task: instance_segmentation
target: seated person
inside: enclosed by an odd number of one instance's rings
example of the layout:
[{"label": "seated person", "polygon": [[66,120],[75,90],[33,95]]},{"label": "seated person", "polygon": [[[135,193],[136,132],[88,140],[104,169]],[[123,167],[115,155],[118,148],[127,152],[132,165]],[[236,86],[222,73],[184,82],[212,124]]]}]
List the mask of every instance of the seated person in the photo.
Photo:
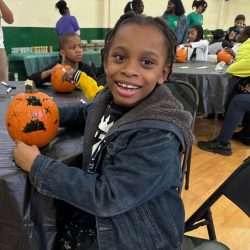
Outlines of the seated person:
[{"label": "seated person", "polygon": [[241,28],[245,27],[245,16],[241,14],[239,15],[237,15],[234,22],[234,26],[233,26],[229,28],[227,33],[225,37],[226,41],[227,40],[234,45],[236,41],[237,37],[237,35],[239,35]]},{"label": "seated person", "polygon": [[246,77],[250,76],[250,66],[249,68],[250,62],[250,52],[249,54],[250,48],[250,26],[245,26],[247,27],[242,28],[240,33],[238,37],[237,38],[237,42],[241,44],[238,48],[237,53],[236,53],[232,50],[228,49],[229,53],[231,53],[234,57],[235,55],[235,62],[228,67],[227,72],[235,76],[240,77]]},{"label": "seated person", "polygon": [[221,29],[217,29],[212,32],[213,38],[211,42],[209,43],[208,50],[208,54],[215,55],[218,51],[223,49],[223,40],[225,39],[225,35],[223,30]]},{"label": "seated person", "polygon": [[71,33],[66,33],[63,35],[59,37],[59,51],[61,58],[61,60],[59,60],[53,63],[42,70],[33,74],[29,76],[28,75],[28,79],[33,80],[36,85],[36,86],[40,86],[44,83],[47,82],[51,82],[51,73],[54,67],[58,64],[66,64],[72,67],[72,69],[76,70],[80,70],[84,72],[89,76],[92,77],[93,75],[90,66],[86,64],[82,63],[83,53],[83,49],[82,44],[80,38],[76,33],[70,32]]},{"label": "seated person", "polygon": [[231,101],[225,117],[224,124],[219,136],[213,140],[207,141],[198,141],[198,147],[203,150],[210,152],[217,153],[226,156],[231,156],[232,152],[230,141],[231,138],[241,141],[244,144],[250,146],[250,127],[243,128],[240,132],[234,134],[235,129],[240,125],[244,117],[245,113],[250,111],[250,77],[245,77],[247,78],[241,79],[242,88],[244,88],[246,94],[239,94],[233,97]]},{"label": "seated person", "polygon": [[[250,76],[250,52],[249,54],[250,48],[250,26],[245,26],[247,27],[242,28],[240,33],[238,37],[237,38],[237,43],[238,47],[237,49],[236,44],[232,49],[228,48],[223,48],[234,57],[234,62],[227,68],[227,72],[231,74],[231,76],[229,79],[229,84],[234,87],[228,99],[229,104],[233,96],[237,94],[244,93],[244,91],[242,92],[241,84],[241,80],[245,78]],[[249,117],[248,113],[246,117]],[[227,108],[228,104],[227,106],[226,104],[226,110]]]},{"label": "seated person", "polygon": [[188,39],[187,43],[185,43],[179,46],[180,47],[186,47],[187,49],[187,54],[188,60],[195,61],[207,61],[208,49],[208,42],[207,40],[203,40],[203,28],[200,26],[194,26],[188,30]]}]

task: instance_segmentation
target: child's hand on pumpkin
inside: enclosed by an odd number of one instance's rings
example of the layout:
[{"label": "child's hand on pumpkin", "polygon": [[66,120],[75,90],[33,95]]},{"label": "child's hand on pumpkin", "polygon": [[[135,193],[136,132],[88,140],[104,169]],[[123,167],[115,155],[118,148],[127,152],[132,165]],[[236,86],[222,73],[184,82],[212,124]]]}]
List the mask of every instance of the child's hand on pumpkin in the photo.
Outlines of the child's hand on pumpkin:
[{"label": "child's hand on pumpkin", "polygon": [[192,46],[190,42],[185,43],[184,44],[183,43],[184,47],[188,47],[192,48]]},{"label": "child's hand on pumpkin", "polygon": [[177,49],[181,49],[185,48],[185,45],[183,44],[181,44],[177,46]]},{"label": "child's hand on pumpkin", "polygon": [[63,80],[68,81],[74,83],[73,79],[74,73],[75,75],[76,70],[72,69],[68,70],[65,70],[63,77]]},{"label": "child's hand on pumpkin", "polygon": [[16,164],[25,171],[30,172],[33,162],[38,155],[40,154],[40,152],[37,146],[33,145],[34,146],[29,146],[26,144],[20,141],[16,141],[16,144],[13,150],[13,153]]},{"label": "child's hand on pumpkin", "polygon": [[236,53],[230,48],[226,48],[228,47],[224,48],[224,50],[232,56],[235,57],[236,55]]}]

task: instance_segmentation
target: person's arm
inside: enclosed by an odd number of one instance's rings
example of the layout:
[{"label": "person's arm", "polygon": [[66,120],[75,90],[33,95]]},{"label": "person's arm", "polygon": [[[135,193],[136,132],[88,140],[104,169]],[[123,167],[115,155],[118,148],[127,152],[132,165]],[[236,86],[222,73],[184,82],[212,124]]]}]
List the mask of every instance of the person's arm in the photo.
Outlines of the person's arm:
[{"label": "person's arm", "polygon": [[85,73],[79,70],[77,71],[76,71],[73,77],[73,79],[77,84],[77,85],[82,91],[88,100],[91,100],[96,96],[97,92],[98,92],[104,88],[103,86],[98,86],[97,82],[92,78],[90,77]]},{"label": "person's arm", "polygon": [[73,19],[72,23],[74,30],[75,33],[80,36],[80,29],[79,25],[75,16],[72,16],[72,21]]},{"label": "person's arm", "polygon": [[233,57],[237,56],[236,55],[236,54],[232,48],[224,48],[225,51]]},{"label": "person's arm", "polygon": [[77,104],[63,107],[59,107],[59,125],[60,127],[69,128],[80,128],[84,130],[87,117],[91,104],[84,104],[80,102]]},{"label": "person's arm", "polygon": [[[101,217],[112,216],[126,211],[132,208],[137,207],[160,194],[165,190],[177,187],[181,177],[180,162],[181,155],[180,148],[180,143],[173,134],[157,130],[153,130],[137,132],[136,136],[130,130],[130,137],[125,136],[124,140],[129,144],[121,146],[118,152],[114,152],[111,148],[107,151],[115,153],[108,155],[114,160],[104,160],[105,164],[102,169],[102,173],[89,174],[78,168],[69,167],[50,158],[43,155],[38,155],[34,161],[29,175],[31,182],[39,192],[49,196],[63,200],[86,211]],[[152,157],[152,152],[157,153],[157,156]]]},{"label": "person's arm", "polygon": [[[88,111],[91,105],[89,104],[84,104],[80,103],[72,106],[59,107],[60,124],[59,125],[60,127],[73,128],[75,129],[79,127],[80,128],[84,130],[85,126],[86,119]],[[14,148],[13,152],[16,164],[26,171],[30,171],[32,165],[35,159],[39,154],[40,156],[40,152],[37,146],[33,145],[33,146],[26,145],[26,144],[20,141],[16,141],[16,145]]]},{"label": "person's arm", "polygon": [[227,72],[233,75],[240,77],[248,77],[250,74],[250,67],[249,69],[250,62],[250,58],[246,58],[238,61],[236,61],[227,68]]},{"label": "person's arm", "polygon": [[193,42],[189,43],[189,46],[186,47],[197,48],[208,48],[208,44],[209,44],[208,40],[199,40],[201,41]]},{"label": "person's arm", "polygon": [[51,80],[51,73],[54,67],[58,65],[59,62],[56,62],[48,66],[42,70],[34,73],[32,75],[28,76],[28,79],[33,80],[36,85],[37,86],[41,86],[42,84],[46,82],[50,82]]},{"label": "person's arm", "polygon": [[76,31],[75,32],[79,37],[80,35],[80,30],[78,30]]},{"label": "person's arm", "polygon": [[0,0],[0,10],[2,14],[2,17],[5,22],[9,24],[12,24],[14,21],[13,13],[12,12],[4,2],[3,0]]}]

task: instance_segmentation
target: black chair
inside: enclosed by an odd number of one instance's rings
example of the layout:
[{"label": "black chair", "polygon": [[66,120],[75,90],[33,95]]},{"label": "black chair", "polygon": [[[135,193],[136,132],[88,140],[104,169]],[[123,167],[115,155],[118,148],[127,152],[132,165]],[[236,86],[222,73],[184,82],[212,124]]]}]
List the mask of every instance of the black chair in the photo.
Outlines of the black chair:
[{"label": "black chair", "polygon": [[198,238],[190,236],[184,236],[181,250],[230,250],[227,246],[220,242],[216,241],[209,240],[203,239]]},{"label": "black chair", "polygon": [[105,86],[107,82],[106,81],[106,74],[101,74],[103,75],[98,76],[96,80],[97,83],[100,87],[100,85]]},{"label": "black chair", "polygon": [[212,249],[230,249],[225,246],[222,248],[220,247],[224,246],[216,241],[216,235],[212,215],[211,208],[218,199],[223,195],[234,203],[250,218],[250,161],[250,157],[249,157],[243,161],[243,162],[224,182],[194,213],[185,223],[185,232],[191,231],[201,226],[206,226],[210,240],[197,238],[189,236],[185,236],[184,238],[182,250],[198,249],[202,250],[207,249],[202,247],[198,248],[194,248],[200,246],[206,242],[212,242],[216,245],[218,243],[218,248],[210,248]]},{"label": "black chair", "polygon": [[[166,85],[168,86],[174,97],[180,101],[183,105],[185,110],[190,112],[193,118],[192,125],[192,129],[193,131],[194,127],[197,111],[199,99],[198,94],[196,90],[192,85],[187,82],[180,80],[168,80],[170,81],[166,81]],[[182,164],[183,180],[185,176],[185,189],[187,190],[189,187],[189,181],[191,164],[192,146],[192,145],[186,149],[184,154],[183,157]],[[180,188],[178,193],[181,193],[182,188]]]}]

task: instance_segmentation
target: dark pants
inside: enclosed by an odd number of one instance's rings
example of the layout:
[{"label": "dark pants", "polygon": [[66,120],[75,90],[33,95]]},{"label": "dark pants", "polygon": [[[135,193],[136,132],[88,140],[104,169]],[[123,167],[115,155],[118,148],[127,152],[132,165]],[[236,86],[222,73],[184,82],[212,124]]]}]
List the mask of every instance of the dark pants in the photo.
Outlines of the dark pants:
[{"label": "dark pants", "polygon": [[96,224],[95,220],[95,216],[90,214],[67,203],[59,200],[55,200],[56,211],[57,217],[57,226],[58,232],[55,241],[54,250],[65,250],[69,249],[74,250],[98,250],[98,243],[96,229],[95,224]]},{"label": "dark pants", "polygon": [[233,134],[235,129],[240,125],[244,117],[245,113],[250,111],[250,94],[239,94],[234,96],[230,103],[224,120],[224,124],[221,132],[218,138],[222,143],[228,143],[230,140]]}]

